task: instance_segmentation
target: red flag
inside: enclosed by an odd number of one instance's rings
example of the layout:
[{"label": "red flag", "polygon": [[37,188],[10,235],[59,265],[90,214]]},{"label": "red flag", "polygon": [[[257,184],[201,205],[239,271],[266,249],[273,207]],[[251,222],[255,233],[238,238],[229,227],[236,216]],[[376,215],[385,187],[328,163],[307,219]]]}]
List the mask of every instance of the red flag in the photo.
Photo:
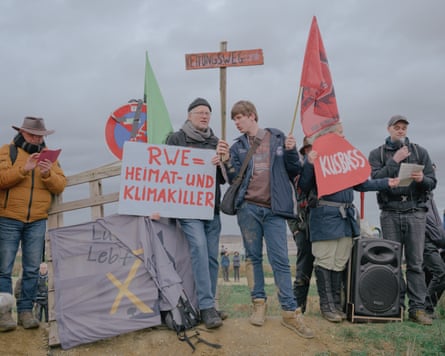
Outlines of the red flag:
[{"label": "red flag", "polygon": [[311,137],[314,134],[325,128],[333,125],[339,122],[339,116],[334,89],[331,77],[326,54],[315,16],[314,15],[312,22],[305,53],[300,86],[302,87],[301,112],[301,122],[305,136]]}]

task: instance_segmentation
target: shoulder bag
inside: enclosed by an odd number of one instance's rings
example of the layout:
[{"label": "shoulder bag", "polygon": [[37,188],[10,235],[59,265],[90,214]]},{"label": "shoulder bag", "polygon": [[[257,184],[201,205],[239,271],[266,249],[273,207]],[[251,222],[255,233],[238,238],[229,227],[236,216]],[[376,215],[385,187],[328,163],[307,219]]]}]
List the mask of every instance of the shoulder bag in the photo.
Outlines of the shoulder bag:
[{"label": "shoulder bag", "polygon": [[220,210],[227,215],[236,215],[236,210],[235,203],[236,197],[243,179],[245,171],[252,156],[256,149],[260,144],[265,134],[265,130],[259,130],[255,137],[254,141],[247,154],[245,158],[238,174],[234,179],[232,183],[228,188],[224,195],[220,206]]}]

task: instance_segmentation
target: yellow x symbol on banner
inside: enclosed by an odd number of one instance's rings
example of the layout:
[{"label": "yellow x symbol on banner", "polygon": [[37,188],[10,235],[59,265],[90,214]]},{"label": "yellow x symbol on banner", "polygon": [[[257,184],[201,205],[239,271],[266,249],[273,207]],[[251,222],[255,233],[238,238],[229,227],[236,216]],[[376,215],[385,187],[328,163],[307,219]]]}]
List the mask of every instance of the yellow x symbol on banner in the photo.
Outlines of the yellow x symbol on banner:
[{"label": "yellow x symbol on banner", "polygon": [[[112,273],[107,273],[106,275],[110,281],[120,290],[114,301],[111,309],[110,314],[116,313],[120,303],[123,297],[127,296],[130,300],[141,312],[148,313],[152,313],[153,311],[150,307],[145,304],[133,293],[128,289],[129,285],[134,278],[136,274],[137,270],[142,263],[141,259],[136,259],[133,264],[125,281],[123,285]],[[132,251],[135,256],[143,254],[143,249]]]}]

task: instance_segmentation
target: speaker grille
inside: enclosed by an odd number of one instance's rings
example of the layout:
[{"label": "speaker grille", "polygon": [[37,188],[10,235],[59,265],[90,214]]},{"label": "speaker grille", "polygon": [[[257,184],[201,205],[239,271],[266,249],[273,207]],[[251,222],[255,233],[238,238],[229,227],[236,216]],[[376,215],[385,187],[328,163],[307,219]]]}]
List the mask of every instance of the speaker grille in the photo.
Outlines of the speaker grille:
[{"label": "speaker grille", "polygon": [[360,297],[362,305],[356,305],[356,311],[359,313],[364,306],[369,312],[378,314],[386,312],[397,305],[397,299],[399,296],[399,282],[393,269],[387,266],[381,265],[375,265],[367,266],[365,265],[360,267],[362,271],[358,285],[358,293]]}]

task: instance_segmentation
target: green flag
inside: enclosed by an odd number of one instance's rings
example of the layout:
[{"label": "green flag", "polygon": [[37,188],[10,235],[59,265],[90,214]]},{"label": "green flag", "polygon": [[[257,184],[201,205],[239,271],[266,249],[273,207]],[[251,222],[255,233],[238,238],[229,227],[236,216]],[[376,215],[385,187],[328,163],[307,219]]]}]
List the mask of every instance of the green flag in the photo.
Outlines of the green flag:
[{"label": "green flag", "polygon": [[145,85],[144,86],[144,101],[147,106],[147,142],[151,144],[163,144],[168,134],[173,131],[169,115],[159,87],[148,58],[148,54],[146,51]]}]

